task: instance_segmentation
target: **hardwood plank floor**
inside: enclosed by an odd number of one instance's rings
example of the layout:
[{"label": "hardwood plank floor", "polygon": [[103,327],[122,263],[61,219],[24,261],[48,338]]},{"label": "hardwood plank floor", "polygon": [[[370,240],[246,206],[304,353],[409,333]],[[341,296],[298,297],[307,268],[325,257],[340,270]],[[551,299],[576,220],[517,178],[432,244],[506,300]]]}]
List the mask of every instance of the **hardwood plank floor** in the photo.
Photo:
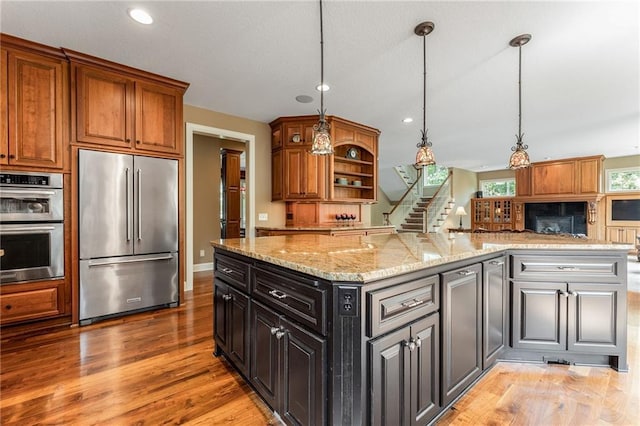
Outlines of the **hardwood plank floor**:
[{"label": "hardwood plank floor", "polygon": [[266,425],[279,423],[267,407],[224,359],[213,357],[212,273],[200,273],[196,275],[193,292],[187,292],[186,304],[178,308],[153,311],[98,323],[80,328],[62,330],[46,335],[2,341],[0,364],[0,425],[62,425],[121,424]]},{"label": "hardwood plank floor", "polygon": [[[0,363],[0,425],[122,425],[126,424],[255,425],[274,425],[280,422],[224,359],[212,357],[212,275],[206,272],[196,274],[193,292],[187,292],[187,302],[179,308],[154,311],[102,322],[80,328],[60,330],[46,335],[2,340]],[[438,421],[438,425],[601,425],[605,424],[640,425],[640,291],[630,291],[628,323],[629,359],[630,373],[618,373],[608,368],[507,363],[500,363],[485,376]],[[640,265],[636,265],[637,274],[629,277],[640,283]]]}]

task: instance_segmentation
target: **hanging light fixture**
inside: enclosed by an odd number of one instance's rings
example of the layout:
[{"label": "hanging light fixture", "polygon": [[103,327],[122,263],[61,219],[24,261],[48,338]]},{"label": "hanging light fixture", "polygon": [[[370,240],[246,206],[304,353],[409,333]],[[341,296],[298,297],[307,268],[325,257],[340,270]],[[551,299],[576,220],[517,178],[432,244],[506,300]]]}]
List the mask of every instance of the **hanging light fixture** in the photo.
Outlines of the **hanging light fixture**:
[{"label": "hanging light fixture", "polygon": [[521,111],[521,61],[521,47],[530,41],[532,35],[528,34],[522,34],[512,39],[509,43],[511,47],[518,47],[519,51],[518,91],[518,133],[516,136],[516,145],[511,148],[513,152],[510,157],[509,164],[509,169],[518,169],[530,166],[530,161],[528,153],[525,151],[528,149],[528,145],[524,144],[522,140],[523,136],[521,129],[522,116]]},{"label": "hanging light fixture", "polygon": [[329,155],[333,153],[333,149],[329,132],[330,127],[325,118],[325,111],[323,101],[323,96],[325,84],[324,81],[324,72],[323,37],[323,23],[322,0],[319,1],[320,9],[320,25],[321,65],[320,94],[320,102],[319,119],[318,123],[313,126],[313,140],[311,150],[311,154],[318,155]]},{"label": "hanging light fixture", "polygon": [[418,148],[415,165],[416,168],[431,165],[436,163],[434,154],[431,148],[432,144],[428,139],[426,124],[426,36],[432,32],[434,28],[434,23],[429,21],[418,24],[414,30],[415,34],[423,38],[423,127],[421,131],[421,142],[416,145]]}]

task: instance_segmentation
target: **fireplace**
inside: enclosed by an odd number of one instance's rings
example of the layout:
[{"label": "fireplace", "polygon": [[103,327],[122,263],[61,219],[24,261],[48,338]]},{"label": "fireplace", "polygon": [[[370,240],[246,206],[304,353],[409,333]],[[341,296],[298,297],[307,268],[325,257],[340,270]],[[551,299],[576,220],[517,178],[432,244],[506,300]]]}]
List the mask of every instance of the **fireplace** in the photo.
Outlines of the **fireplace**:
[{"label": "fireplace", "polygon": [[587,210],[587,202],[546,202],[544,203],[525,203],[525,228],[544,233],[564,233],[580,235],[587,235],[587,222],[586,218]]}]

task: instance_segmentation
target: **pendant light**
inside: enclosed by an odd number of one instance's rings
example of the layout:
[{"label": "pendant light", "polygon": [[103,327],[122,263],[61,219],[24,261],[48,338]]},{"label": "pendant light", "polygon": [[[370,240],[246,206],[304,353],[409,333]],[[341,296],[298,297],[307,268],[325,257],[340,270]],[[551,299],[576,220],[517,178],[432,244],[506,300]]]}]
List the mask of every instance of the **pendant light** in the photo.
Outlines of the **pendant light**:
[{"label": "pendant light", "polygon": [[415,34],[423,38],[423,127],[421,131],[421,142],[416,145],[418,148],[415,165],[416,168],[428,166],[436,163],[434,154],[431,148],[432,144],[428,139],[426,124],[426,36],[432,32],[434,28],[434,23],[429,21],[418,24],[414,30]]},{"label": "pendant light", "polygon": [[330,125],[327,122],[325,118],[325,111],[323,101],[323,94],[325,90],[324,77],[324,66],[323,43],[323,23],[322,0],[319,1],[320,9],[320,31],[321,75],[319,88],[320,92],[320,102],[319,119],[318,123],[313,126],[313,140],[311,150],[311,154],[318,155],[329,155],[333,153],[333,149],[329,132]]},{"label": "pendant light", "polygon": [[518,90],[518,133],[516,136],[516,145],[511,148],[513,152],[510,157],[509,164],[509,169],[518,169],[530,166],[530,161],[528,153],[525,151],[528,149],[528,145],[524,144],[522,140],[523,136],[521,129],[522,118],[521,109],[521,98],[522,94],[521,85],[521,61],[522,63],[521,47],[529,42],[531,38],[531,34],[522,34],[512,39],[509,43],[511,47],[518,47],[519,51]]}]

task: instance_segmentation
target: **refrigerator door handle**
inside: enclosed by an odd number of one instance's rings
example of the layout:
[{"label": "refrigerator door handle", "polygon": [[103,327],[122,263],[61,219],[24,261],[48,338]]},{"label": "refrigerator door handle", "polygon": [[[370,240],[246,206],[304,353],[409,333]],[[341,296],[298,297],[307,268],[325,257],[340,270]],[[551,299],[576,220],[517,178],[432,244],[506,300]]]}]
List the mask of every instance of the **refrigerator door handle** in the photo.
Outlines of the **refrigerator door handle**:
[{"label": "refrigerator door handle", "polygon": [[97,260],[93,260],[89,261],[88,265],[89,267],[106,266],[119,264],[134,263],[152,261],[168,260],[172,259],[172,255],[170,254],[165,256],[151,257],[144,258],[140,259],[134,259],[112,260],[103,260],[105,261]]},{"label": "refrigerator door handle", "polygon": [[138,234],[138,240],[142,240],[142,235],[141,231],[142,225],[142,206],[141,197],[142,199],[141,192],[141,169],[138,169],[137,172],[138,176],[137,181],[138,212],[137,210],[138,215],[137,222],[138,222],[137,226]]},{"label": "refrigerator door handle", "polygon": [[131,212],[130,191],[130,170],[128,167],[125,169],[126,187],[126,229],[127,241],[131,241],[131,226],[132,216]]}]

